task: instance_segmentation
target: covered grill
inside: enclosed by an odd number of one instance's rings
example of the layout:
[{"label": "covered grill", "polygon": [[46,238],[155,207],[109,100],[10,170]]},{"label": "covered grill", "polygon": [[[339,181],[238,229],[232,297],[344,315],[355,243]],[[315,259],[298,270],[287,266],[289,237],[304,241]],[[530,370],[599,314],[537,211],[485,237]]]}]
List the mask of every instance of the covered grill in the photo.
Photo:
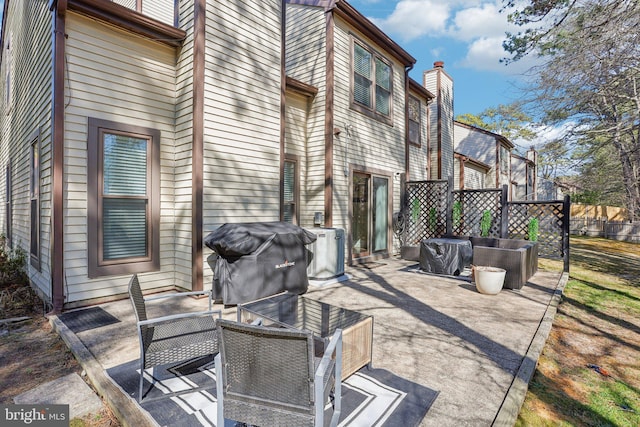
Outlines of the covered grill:
[{"label": "covered grill", "polygon": [[308,290],[307,262],[307,245],[315,241],[316,235],[298,226],[283,222],[262,222],[258,223],[227,223],[205,237],[204,244],[215,252],[207,259],[214,272],[213,287],[213,297],[226,305],[233,305],[247,302],[286,291],[301,294]]}]

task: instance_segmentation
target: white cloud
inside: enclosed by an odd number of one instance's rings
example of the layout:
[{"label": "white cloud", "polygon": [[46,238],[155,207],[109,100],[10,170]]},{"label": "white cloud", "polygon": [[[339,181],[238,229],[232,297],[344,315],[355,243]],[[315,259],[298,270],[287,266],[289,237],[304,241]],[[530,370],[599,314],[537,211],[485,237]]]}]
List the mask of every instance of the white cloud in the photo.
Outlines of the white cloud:
[{"label": "white cloud", "polygon": [[467,47],[467,53],[464,59],[460,61],[459,65],[480,70],[495,71],[504,71],[505,65],[500,63],[500,59],[505,58],[505,53],[501,45],[503,39],[499,37],[481,37],[473,40]]},{"label": "white cloud", "polygon": [[[456,64],[473,69],[496,72],[512,75],[524,74],[535,62],[535,58],[526,58],[508,66],[499,61],[508,56],[502,46],[507,31],[516,32],[521,29],[508,23],[507,14],[501,12],[502,0],[483,1],[479,0],[400,0],[390,15],[383,19],[370,18],[377,26],[402,43],[425,39],[425,46],[429,43],[429,38],[449,37],[466,43],[466,53]],[[440,50],[438,46],[432,46],[431,50]]]},{"label": "white cloud", "polygon": [[546,144],[553,141],[562,140],[568,141],[572,132],[576,130],[577,124],[573,120],[553,126],[541,126],[535,129],[538,137],[528,143],[539,149]]},{"label": "white cloud", "polygon": [[446,26],[451,13],[451,4],[443,1],[425,0],[401,0],[396,6],[393,12],[386,19],[381,19],[369,18],[384,31],[397,36],[404,42],[410,41],[424,36],[444,34],[446,30]]},{"label": "white cloud", "polygon": [[500,37],[504,38],[505,32],[513,26],[508,23],[505,14],[500,13],[500,5],[493,3],[486,3],[476,7],[471,7],[457,11],[453,20],[453,24],[450,29],[451,35],[461,40],[470,41],[480,37]]},{"label": "white cloud", "polygon": [[430,49],[430,51],[431,57],[436,58],[440,58],[443,53],[444,49],[441,47],[437,47]]},{"label": "white cloud", "polygon": [[466,55],[463,59],[458,62],[459,66],[485,71],[500,72],[500,73],[514,76],[519,75],[524,76],[533,66],[541,64],[535,56],[528,56],[516,62],[506,65],[499,60],[506,58],[507,54],[502,47],[503,37],[497,36],[495,37],[483,37],[477,38],[468,44]]}]

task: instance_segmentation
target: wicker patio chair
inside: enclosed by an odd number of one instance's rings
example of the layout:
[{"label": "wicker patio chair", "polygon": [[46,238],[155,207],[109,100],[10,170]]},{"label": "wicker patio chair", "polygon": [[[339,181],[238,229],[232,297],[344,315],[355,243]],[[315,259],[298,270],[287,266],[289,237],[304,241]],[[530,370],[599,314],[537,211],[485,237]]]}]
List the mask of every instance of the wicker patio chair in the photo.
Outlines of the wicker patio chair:
[{"label": "wicker patio chair", "polygon": [[[217,321],[221,316],[221,310],[212,310],[211,291],[199,291],[175,293],[149,297],[143,297],[137,275],[134,274],[129,283],[129,295],[135,311],[140,345],[140,372],[138,401],[141,402],[143,397],[143,381],[145,369],[151,368],[159,365],[181,362],[206,356],[214,356],[218,351],[218,333],[216,327]],[[209,296],[209,309],[204,311],[174,314],[149,319],[147,315],[146,303],[152,301],[158,301],[170,298],[181,298],[187,296]]]},{"label": "wicker patio chair", "polygon": [[[225,418],[247,424],[265,426],[336,426],[341,415],[342,330],[337,329],[320,358],[314,357],[314,338],[311,332],[303,330],[256,326],[221,320],[218,324],[220,351],[216,358],[217,398],[218,425],[223,427]],[[325,406],[333,398],[333,404],[327,411],[333,413],[325,418]]]},{"label": "wicker patio chair", "polygon": [[485,239],[485,241],[490,242],[493,246],[483,244],[481,239],[477,239],[473,238],[473,265],[498,267],[506,270],[506,275],[504,284],[504,288],[508,289],[517,290],[521,289],[533,275],[537,272],[538,260],[538,243],[515,239]]}]

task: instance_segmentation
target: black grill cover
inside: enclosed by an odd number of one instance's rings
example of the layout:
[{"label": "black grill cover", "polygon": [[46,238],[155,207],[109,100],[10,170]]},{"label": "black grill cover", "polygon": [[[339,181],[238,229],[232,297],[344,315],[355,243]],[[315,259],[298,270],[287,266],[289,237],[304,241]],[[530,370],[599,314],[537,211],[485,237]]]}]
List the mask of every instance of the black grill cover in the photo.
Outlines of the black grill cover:
[{"label": "black grill cover", "polygon": [[285,291],[301,294],[308,290],[307,264],[307,250],[306,245],[315,241],[316,235],[298,226],[283,222],[264,222],[260,223],[227,223],[205,237],[204,244],[216,252],[207,259],[214,272],[213,287],[213,295],[216,300],[227,305],[241,304]]},{"label": "black grill cover", "polygon": [[437,274],[454,275],[459,275],[463,271],[465,267],[470,265],[472,258],[472,246],[471,242],[467,240],[443,238],[436,238],[434,239],[425,239],[421,242],[420,249],[420,268],[424,271]]}]

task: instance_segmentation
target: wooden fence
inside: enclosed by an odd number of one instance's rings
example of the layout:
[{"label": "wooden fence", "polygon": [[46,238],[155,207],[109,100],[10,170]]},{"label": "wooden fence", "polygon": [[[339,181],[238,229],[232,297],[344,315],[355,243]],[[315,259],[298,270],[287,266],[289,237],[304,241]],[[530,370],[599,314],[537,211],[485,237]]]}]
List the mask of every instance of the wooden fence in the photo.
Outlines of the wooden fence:
[{"label": "wooden fence", "polygon": [[640,222],[614,221],[608,221],[604,218],[571,217],[570,224],[570,233],[574,235],[585,235],[595,237],[601,237],[616,240],[640,243]]}]

